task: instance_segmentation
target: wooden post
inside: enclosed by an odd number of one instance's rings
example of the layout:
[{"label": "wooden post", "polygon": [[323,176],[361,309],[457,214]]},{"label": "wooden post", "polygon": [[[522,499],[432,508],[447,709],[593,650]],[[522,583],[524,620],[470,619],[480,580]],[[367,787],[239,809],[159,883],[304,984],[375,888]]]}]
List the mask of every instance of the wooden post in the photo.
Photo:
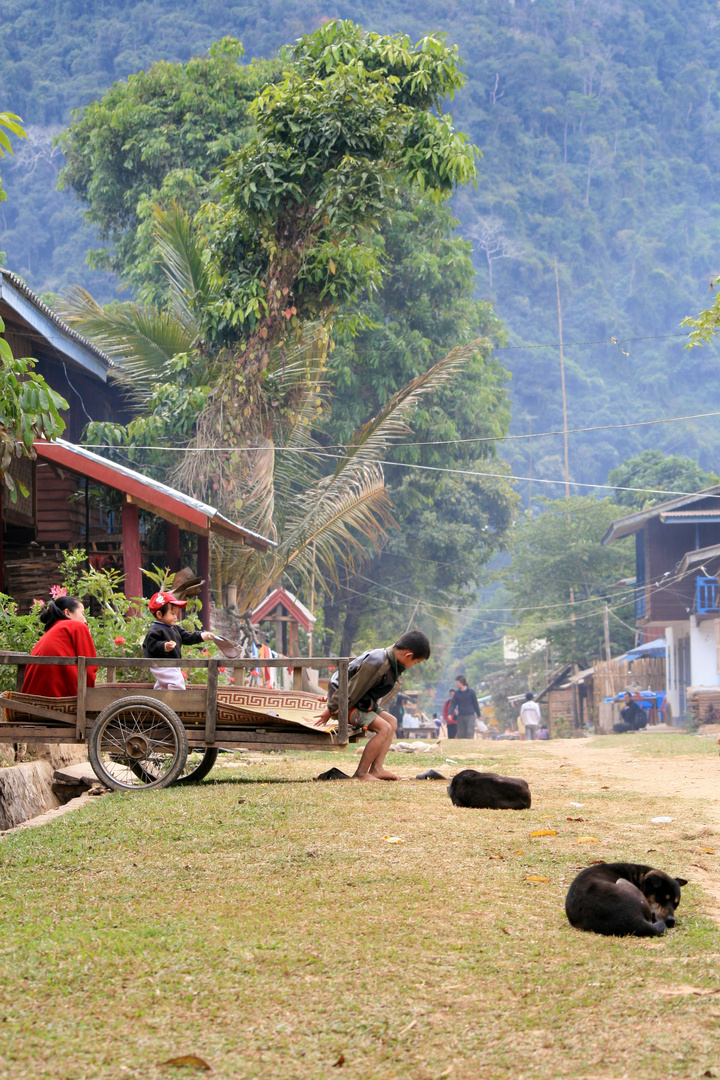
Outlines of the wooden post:
[{"label": "wooden post", "polygon": [[348,744],[348,716],[349,712],[348,703],[348,659],[338,659],[338,728],[337,737],[340,744]]},{"label": "wooden post", "polygon": [[141,565],[142,559],[141,555],[138,510],[138,506],[125,500],[122,505],[122,537],[124,580],[124,590],[126,597],[131,598],[142,597],[143,591]]},{"label": "wooden post", "polygon": [[302,691],[302,675],[303,669],[300,667],[292,667],[293,687],[293,691]]},{"label": "wooden post", "polygon": [[78,680],[77,701],[76,739],[83,742],[85,738],[86,710],[87,671],[86,670],[86,657],[78,657],[77,672]]},{"label": "wooden post", "polygon": [[215,742],[216,732],[217,710],[218,672],[220,661],[218,658],[213,658],[208,661],[208,677],[207,686],[206,709],[205,741],[207,745],[211,745]]},{"label": "wooden post", "polygon": [[167,551],[166,553],[168,566],[171,571],[178,572],[181,568],[180,539],[180,533],[179,526],[170,522],[166,522],[166,543]]},{"label": "wooden post", "polygon": [[198,567],[197,572],[204,582],[201,588],[200,597],[202,606],[201,617],[203,629],[207,631],[210,627],[210,568],[209,545],[209,536],[199,535],[198,540]]}]

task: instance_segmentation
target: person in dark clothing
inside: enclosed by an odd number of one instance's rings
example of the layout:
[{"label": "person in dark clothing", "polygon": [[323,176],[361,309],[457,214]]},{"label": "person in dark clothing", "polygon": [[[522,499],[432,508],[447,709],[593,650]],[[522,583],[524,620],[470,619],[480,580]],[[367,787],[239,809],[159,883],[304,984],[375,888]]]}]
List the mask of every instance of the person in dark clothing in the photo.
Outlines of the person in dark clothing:
[{"label": "person in dark clothing", "polygon": [[457,738],[462,739],[474,739],[475,727],[475,721],[481,714],[475,691],[468,686],[467,680],[464,675],[458,675],[455,679],[457,688],[453,694],[451,711],[457,718]]},{"label": "person in dark clothing", "polygon": [[[348,668],[348,699],[351,725],[372,732],[373,736],[366,745],[353,778],[362,781],[383,780],[398,780],[397,776],[384,769],[384,760],[392,742],[396,728],[396,719],[389,711],[382,711],[382,702],[392,694],[405,670],[429,658],[431,645],[425,634],[420,631],[412,630],[405,633],[391,647],[369,650],[351,661]],[[339,677],[336,671],[331,678],[328,689],[327,706],[316,722],[316,726],[324,726],[338,711]]]},{"label": "person in dark clothing", "polygon": [[624,733],[639,730],[647,726],[647,717],[645,711],[632,697],[629,691],[624,692],[624,705],[621,711],[622,722],[613,726],[613,731],[617,733]]},{"label": "person in dark clothing", "polygon": [[[213,638],[214,634],[204,631],[187,631],[176,624],[188,601],[177,599],[172,593],[158,592],[152,596],[149,602],[149,609],[155,616],[155,620],[148,631],[143,642],[143,655],[148,658],[182,660],[181,645],[196,645]],[[185,681],[180,667],[151,667],[150,669],[156,680],[154,689],[186,689]]]}]

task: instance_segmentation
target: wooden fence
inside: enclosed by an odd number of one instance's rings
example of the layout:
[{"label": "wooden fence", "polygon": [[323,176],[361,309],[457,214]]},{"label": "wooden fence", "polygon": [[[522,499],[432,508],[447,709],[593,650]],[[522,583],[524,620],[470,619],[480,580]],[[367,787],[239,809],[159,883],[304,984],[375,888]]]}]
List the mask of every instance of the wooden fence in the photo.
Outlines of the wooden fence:
[{"label": "wooden fence", "polygon": [[637,687],[642,690],[664,691],[666,687],[666,663],[664,657],[643,657],[631,661],[623,660],[615,660],[594,663],[593,679],[594,701],[600,702],[623,691],[628,687]]}]

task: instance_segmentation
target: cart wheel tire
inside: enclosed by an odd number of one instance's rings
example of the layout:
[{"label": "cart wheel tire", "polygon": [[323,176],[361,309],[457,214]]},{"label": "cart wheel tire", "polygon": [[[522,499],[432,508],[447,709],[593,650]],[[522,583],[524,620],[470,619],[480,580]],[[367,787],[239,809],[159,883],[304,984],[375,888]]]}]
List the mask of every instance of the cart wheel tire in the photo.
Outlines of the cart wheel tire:
[{"label": "cart wheel tire", "polygon": [[191,766],[191,758],[193,754],[193,750],[189,750],[188,761],[184,772],[174,781],[175,785],[187,785],[197,783],[206,777],[210,772],[216,763],[219,753],[219,748],[206,748],[201,759],[193,769]]},{"label": "cart wheel tire", "polygon": [[97,777],[106,786],[117,791],[140,791],[165,787],[172,783],[183,771],[188,755],[187,733],[176,713],[165,704],[152,698],[143,696],[129,696],[112,703],[99,714],[90,731],[88,741],[88,758]]}]

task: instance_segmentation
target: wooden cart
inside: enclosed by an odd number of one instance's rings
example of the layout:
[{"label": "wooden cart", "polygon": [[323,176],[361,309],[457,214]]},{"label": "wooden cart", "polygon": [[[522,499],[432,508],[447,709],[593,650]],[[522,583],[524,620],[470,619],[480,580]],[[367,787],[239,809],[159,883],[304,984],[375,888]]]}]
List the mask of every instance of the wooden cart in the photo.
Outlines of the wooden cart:
[{"label": "wooden cart", "polygon": [[[158,666],[177,667],[177,660],[105,657],[92,658],[50,657],[0,652],[0,664],[17,666],[17,692],[0,694],[0,709],[10,713],[10,722],[0,724],[0,743],[62,743],[87,744],[88,758],[99,780],[109,788],[124,791],[148,790],[176,783],[197,782],[209,773],[222,749],[289,749],[334,750],[348,745],[348,658],[304,658],[224,660],[220,659],[182,659],[183,668],[207,668],[207,684],[190,686],[184,691],[155,691],[150,685],[116,682],[117,669],[147,669]],[[293,668],[293,687],[302,690],[302,668],[319,668],[337,665],[339,677],[338,725],[334,732],[306,727],[275,717],[258,715],[257,725],[246,708],[241,725],[229,721],[218,708],[219,666],[235,669],[237,679],[243,670],[260,667]],[[28,701],[19,691],[27,664],[78,665],[78,698],[35,698]],[[107,670],[109,680],[92,688],[86,686],[87,663]],[[232,698],[232,691],[222,687],[221,698]]]}]

